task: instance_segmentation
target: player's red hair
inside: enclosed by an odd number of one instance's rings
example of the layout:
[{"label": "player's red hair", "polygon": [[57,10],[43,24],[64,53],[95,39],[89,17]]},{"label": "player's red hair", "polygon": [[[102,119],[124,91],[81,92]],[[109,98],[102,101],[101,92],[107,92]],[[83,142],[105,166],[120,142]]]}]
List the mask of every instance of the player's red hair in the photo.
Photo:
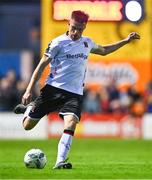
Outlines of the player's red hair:
[{"label": "player's red hair", "polygon": [[75,19],[77,22],[82,23],[87,23],[89,18],[89,15],[82,11],[78,10],[77,11],[73,11],[71,15],[71,19]]}]

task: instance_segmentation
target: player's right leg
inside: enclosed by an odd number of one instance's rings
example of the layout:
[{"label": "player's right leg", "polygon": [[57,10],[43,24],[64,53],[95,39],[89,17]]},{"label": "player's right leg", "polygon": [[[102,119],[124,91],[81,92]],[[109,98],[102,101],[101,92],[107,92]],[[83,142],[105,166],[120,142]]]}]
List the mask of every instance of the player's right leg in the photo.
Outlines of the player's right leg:
[{"label": "player's right leg", "polygon": [[70,169],[72,168],[72,164],[68,162],[67,163],[67,158],[68,154],[69,154],[73,139],[77,123],[80,121],[81,113],[82,101],[82,97],[83,96],[72,93],[68,92],[69,93],[63,93],[65,97],[64,100],[64,104],[60,110],[59,113],[60,117],[63,118],[64,122],[64,130],[61,137],[58,145],[58,149],[56,162],[54,167],[52,168],[55,169]]},{"label": "player's right leg", "polygon": [[70,150],[73,138],[77,123],[79,122],[79,119],[74,115],[70,113],[71,114],[65,113],[67,114],[63,116],[64,120],[64,131],[60,139],[58,146],[58,150],[56,163],[54,167],[52,168],[55,169],[70,169],[72,168],[72,164],[66,161],[68,160],[67,156]]}]

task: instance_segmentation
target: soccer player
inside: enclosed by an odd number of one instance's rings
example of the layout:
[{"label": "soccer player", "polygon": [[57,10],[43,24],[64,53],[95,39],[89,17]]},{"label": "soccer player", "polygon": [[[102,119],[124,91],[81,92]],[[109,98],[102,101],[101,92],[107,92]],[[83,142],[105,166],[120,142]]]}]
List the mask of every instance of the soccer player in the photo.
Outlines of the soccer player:
[{"label": "soccer player", "polygon": [[[34,128],[41,118],[47,114],[54,111],[58,111],[60,116],[64,121],[64,130],[58,145],[57,159],[55,164],[54,169],[68,169],[72,168],[72,164],[66,161],[68,153],[70,149],[72,142],[77,123],[80,121],[83,93],[84,83],[86,72],[87,60],[89,53],[97,54],[103,56],[113,52],[136,39],[140,39],[140,36],[136,32],[131,33],[124,39],[116,43],[104,46],[95,44],[90,38],[82,36],[82,34],[86,27],[89,16],[85,12],[79,11],[73,11],[69,23],[69,27],[68,31],[64,34],[52,40],[49,44],[41,60],[34,71],[30,81],[24,94],[22,98],[22,104],[19,104],[14,110],[15,113],[24,113],[23,124],[24,129],[27,130]],[[33,103],[30,103],[33,89],[35,84],[39,79],[44,69],[50,63],[51,72],[47,77],[45,86],[41,89],[40,94]]]}]

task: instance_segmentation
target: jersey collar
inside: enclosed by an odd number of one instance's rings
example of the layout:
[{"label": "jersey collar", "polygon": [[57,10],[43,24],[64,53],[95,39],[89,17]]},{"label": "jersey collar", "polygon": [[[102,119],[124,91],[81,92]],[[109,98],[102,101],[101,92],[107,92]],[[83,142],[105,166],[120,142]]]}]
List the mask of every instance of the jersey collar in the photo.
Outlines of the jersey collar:
[{"label": "jersey collar", "polygon": [[69,32],[68,30],[65,34],[68,39],[74,42],[77,42],[81,41],[82,37],[79,39],[75,41],[72,40],[69,36]]}]

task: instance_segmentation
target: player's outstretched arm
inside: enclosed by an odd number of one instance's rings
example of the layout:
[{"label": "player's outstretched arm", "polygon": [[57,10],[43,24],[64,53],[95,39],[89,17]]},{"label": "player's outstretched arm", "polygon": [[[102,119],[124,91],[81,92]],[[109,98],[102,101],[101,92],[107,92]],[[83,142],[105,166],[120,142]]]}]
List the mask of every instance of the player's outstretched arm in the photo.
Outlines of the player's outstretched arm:
[{"label": "player's outstretched arm", "polygon": [[113,44],[106,45],[104,46],[98,45],[98,48],[97,49],[93,49],[92,48],[91,53],[100,55],[104,55],[103,56],[111,53],[117,50],[127,44],[131,42],[136,39],[140,39],[140,35],[135,32],[130,33],[128,36],[126,36],[128,37],[120,41]]},{"label": "player's outstretched arm", "polygon": [[24,94],[22,98],[22,102],[25,106],[26,105],[31,101],[32,91],[35,84],[40,78],[42,73],[44,69],[49,63],[51,60],[51,59],[44,55],[37,66],[33,73],[30,81]]}]

